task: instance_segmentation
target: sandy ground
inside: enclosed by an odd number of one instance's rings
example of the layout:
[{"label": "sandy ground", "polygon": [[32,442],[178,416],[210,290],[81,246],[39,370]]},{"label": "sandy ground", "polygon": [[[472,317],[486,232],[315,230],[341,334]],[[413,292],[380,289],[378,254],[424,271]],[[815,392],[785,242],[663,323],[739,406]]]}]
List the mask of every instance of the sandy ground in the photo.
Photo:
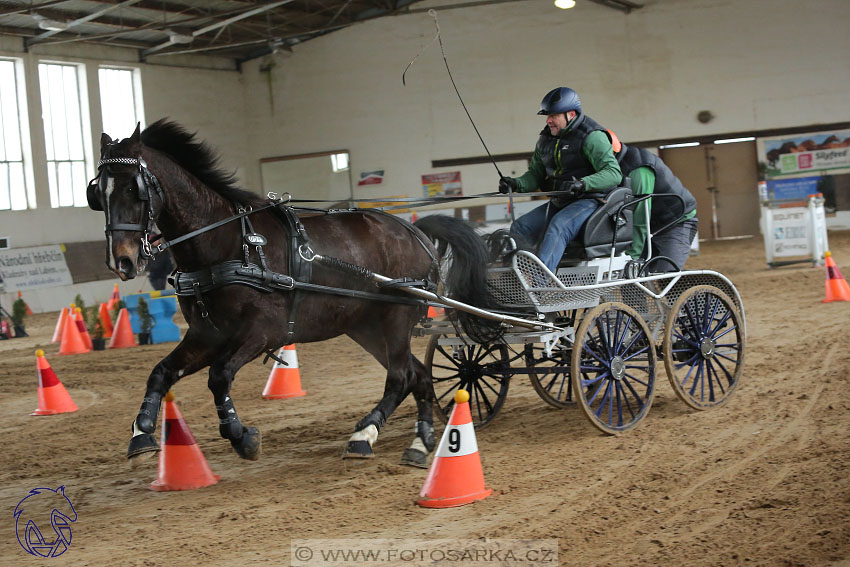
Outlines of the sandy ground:
[{"label": "sandy ground", "polygon": [[[413,505],[427,472],[399,465],[399,457],[412,438],[414,403],[408,399],[383,429],[373,461],[342,461],[339,456],[355,422],[378,401],[384,383],[381,368],[348,338],[297,346],[305,397],[271,402],[260,397],[271,368],[256,361],[239,372],[232,394],[243,421],[263,430],[263,454],[258,462],[242,461],[218,435],[217,418],[203,373],[184,380],[175,387],[179,408],[220,481],[216,486],[188,492],[157,493],[148,489],[158,472],[155,458],[132,470],[124,458],[132,421],[137,412],[149,371],[173,343],[63,357],[50,341],[58,314],[35,315],[27,322],[32,338],[0,342],[0,427],[5,439],[0,476],[0,565],[31,565],[40,560],[25,554],[16,540],[12,510],[31,488],[64,486],[78,513],[70,549],[52,564],[85,565],[210,565],[289,564],[291,539],[348,538],[368,542],[377,538],[446,539],[557,538],[561,565],[625,566],[850,565],[850,398],[849,303],[824,304],[824,270],[805,264],[768,270],[761,239],[706,243],[688,267],[716,269],[731,278],[742,294],[748,325],[748,347],[742,384],[726,406],[703,412],[692,411],[677,399],[661,371],[653,408],[639,428],[619,437],[606,437],[590,426],[577,407],[555,410],[539,399],[524,376],[515,377],[500,416],[476,435],[487,483],[495,491],[486,500],[456,509],[430,510]],[[41,348],[81,410],[48,418],[27,415],[37,406],[34,349]],[[840,268],[850,276],[850,233],[830,233],[830,245]],[[421,356],[425,343],[419,338],[414,346]]]}]

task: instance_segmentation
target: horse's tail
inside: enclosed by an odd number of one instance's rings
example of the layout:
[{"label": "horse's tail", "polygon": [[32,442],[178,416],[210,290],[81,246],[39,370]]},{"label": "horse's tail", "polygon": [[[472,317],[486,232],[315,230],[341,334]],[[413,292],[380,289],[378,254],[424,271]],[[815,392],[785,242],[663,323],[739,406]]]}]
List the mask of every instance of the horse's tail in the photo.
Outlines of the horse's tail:
[{"label": "horse's tail", "polygon": [[[465,221],[442,215],[430,215],[419,219],[414,225],[435,242],[440,255],[440,276],[443,281],[445,294],[452,299],[484,309],[492,307],[495,303],[489,290],[487,280],[487,266],[490,256],[489,250],[484,240]],[[497,322],[478,317],[456,309],[457,318],[466,333],[477,342],[491,342],[501,334]]]}]

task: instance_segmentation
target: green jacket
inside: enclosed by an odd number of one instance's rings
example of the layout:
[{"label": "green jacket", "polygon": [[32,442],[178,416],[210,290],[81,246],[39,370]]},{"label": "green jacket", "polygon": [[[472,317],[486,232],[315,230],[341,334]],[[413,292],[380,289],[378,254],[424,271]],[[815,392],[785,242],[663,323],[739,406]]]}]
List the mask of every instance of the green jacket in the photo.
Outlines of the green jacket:
[{"label": "green jacket", "polygon": [[588,116],[580,114],[555,136],[550,135],[548,128],[544,128],[540,135],[527,172],[517,178],[520,192],[529,192],[537,190],[551,191],[555,180],[569,180],[574,176],[585,181],[586,192],[605,192],[619,185],[622,178],[622,172],[613,152],[611,141],[606,130]]}]

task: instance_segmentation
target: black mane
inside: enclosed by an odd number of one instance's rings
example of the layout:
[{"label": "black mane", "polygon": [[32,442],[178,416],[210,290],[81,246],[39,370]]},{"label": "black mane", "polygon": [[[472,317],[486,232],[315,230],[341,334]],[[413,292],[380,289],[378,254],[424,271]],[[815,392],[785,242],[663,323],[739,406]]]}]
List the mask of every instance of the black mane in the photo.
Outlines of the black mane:
[{"label": "black mane", "polygon": [[141,140],[144,145],[167,154],[181,166],[210,188],[229,200],[245,204],[257,204],[266,202],[257,194],[241,189],[236,183],[234,173],[228,173],[219,166],[220,156],[205,142],[196,140],[195,134],[189,132],[177,123],[164,118],[148,126],[141,134]]}]

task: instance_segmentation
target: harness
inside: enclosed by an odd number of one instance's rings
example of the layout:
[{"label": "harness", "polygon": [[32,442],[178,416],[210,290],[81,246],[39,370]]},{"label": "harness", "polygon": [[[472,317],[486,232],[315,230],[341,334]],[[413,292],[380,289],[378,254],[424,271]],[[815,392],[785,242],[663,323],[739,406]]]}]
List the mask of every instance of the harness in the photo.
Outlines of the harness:
[{"label": "harness", "polygon": [[[312,283],[312,263],[317,261],[326,267],[368,279],[374,274],[367,269],[332,257],[316,255],[310,247],[310,239],[294,207],[289,206],[286,201],[274,201],[257,208],[235,204],[236,214],[155,246],[150,243],[160,237],[151,232],[164,201],[164,193],[158,180],[149,170],[145,161],[140,157],[102,158],[98,163],[98,174],[88,184],[87,197],[90,209],[104,211],[99,197],[105,193],[108,176],[102,174],[104,166],[115,164],[139,166],[136,181],[140,199],[144,204],[141,219],[136,223],[112,223],[107,212],[106,234],[115,231],[136,231],[143,232],[141,254],[149,259],[180,243],[235,220],[240,220],[242,237],[242,258],[226,261],[192,272],[175,271],[168,280],[179,297],[194,297],[203,319],[209,320],[209,313],[204,302],[204,294],[229,285],[244,285],[264,293],[290,291],[294,292],[287,331],[289,344],[294,339],[296,314],[304,292],[316,292],[409,305],[426,305],[424,300],[321,285]],[[268,243],[266,238],[254,230],[250,215],[268,208],[282,224],[289,235],[289,274],[275,272],[269,268],[263,248]],[[379,288],[390,289],[406,286],[417,286],[435,292],[438,286],[427,279],[400,278],[379,284]],[[407,228],[429,255],[433,265],[437,266],[437,259],[411,226],[397,218],[381,211],[373,211],[394,219]],[[341,211],[319,209],[326,215]],[[258,262],[252,262],[252,253],[256,256]],[[278,360],[270,351],[269,356]]]}]

